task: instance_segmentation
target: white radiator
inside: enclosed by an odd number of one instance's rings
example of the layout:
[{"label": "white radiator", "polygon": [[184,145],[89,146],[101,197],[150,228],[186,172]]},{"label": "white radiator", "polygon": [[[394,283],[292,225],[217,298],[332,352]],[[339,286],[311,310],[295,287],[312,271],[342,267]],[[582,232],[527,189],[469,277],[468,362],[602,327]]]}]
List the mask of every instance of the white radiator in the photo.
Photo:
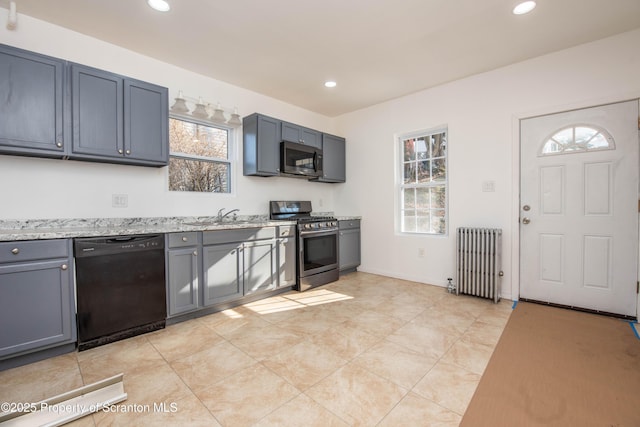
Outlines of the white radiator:
[{"label": "white radiator", "polygon": [[456,294],[466,294],[491,299],[497,303],[500,298],[499,294],[501,278],[504,274],[501,270],[501,229],[457,227],[456,254]]}]

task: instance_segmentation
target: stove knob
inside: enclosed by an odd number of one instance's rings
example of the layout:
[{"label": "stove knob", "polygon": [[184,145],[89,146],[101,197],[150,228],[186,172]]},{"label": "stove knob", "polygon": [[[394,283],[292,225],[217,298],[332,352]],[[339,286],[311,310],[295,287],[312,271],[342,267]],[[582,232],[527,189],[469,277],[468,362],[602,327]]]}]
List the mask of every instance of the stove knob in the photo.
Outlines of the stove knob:
[{"label": "stove knob", "polygon": [[305,229],[309,229],[313,226],[310,224],[305,224],[304,227]]},{"label": "stove knob", "polygon": [[330,224],[335,227],[335,226],[339,226],[338,225],[337,221],[334,221]]}]

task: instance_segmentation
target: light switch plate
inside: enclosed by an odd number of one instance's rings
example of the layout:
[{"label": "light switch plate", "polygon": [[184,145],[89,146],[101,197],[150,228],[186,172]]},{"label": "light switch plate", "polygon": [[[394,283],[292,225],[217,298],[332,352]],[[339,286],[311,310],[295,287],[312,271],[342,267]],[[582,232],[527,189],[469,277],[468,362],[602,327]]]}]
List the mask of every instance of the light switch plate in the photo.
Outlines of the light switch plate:
[{"label": "light switch plate", "polygon": [[112,194],[112,207],[119,208],[124,208],[128,207],[128,194]]}]

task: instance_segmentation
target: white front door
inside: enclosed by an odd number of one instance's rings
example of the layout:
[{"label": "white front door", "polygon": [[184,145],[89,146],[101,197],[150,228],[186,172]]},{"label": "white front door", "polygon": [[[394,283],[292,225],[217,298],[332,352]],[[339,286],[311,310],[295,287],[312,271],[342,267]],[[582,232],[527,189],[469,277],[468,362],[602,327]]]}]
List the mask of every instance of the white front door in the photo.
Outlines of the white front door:
[{"label": "white front door", "polygon": [[638,249],[638,169],[639,165],[638,100],[521,120],[520,293],[521,298],[632,316],[636,315],[637,298],[636,294]]}]

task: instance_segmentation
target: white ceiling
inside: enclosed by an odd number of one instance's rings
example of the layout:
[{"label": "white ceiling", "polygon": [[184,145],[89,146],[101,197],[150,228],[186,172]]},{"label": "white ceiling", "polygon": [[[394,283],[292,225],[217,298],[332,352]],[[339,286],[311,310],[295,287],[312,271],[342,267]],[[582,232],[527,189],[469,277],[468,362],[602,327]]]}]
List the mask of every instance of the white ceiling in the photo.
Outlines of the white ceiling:
[{"label": "white ceiling", "polygon": [[[18,15],[26,14],[232,84],[332,117],[454,80],[640,27],[640,0],[537,0],[538,7],[529,15],[515,16],[510,12],[517,0],[171,0],[172,11],[163,14],[150,9],[144,0],[16,0]],[[328,78],[337,81],[338,86],[330,90],[322,85]],[[0,0],[0,6],[7,8],[8,0]]]}]

